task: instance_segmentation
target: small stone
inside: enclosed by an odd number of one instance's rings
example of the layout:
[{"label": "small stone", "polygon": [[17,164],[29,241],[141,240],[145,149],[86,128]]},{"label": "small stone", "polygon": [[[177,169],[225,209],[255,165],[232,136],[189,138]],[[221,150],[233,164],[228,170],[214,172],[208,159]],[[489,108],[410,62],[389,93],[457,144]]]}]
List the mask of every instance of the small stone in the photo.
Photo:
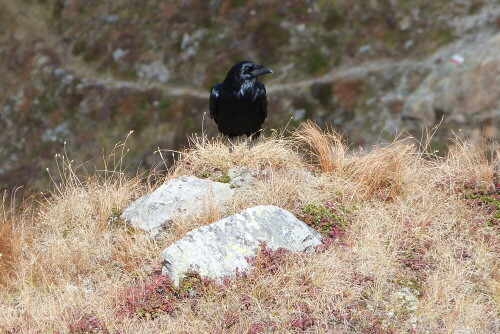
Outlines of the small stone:
[{"label": "small stone", "polygon": [[112,54],[112,56],[115,62],[117,62],[130,51],[128,50],[124,50],[120,48],[117,48]]},{"label": "small stone", "polygon": [[409,29],[411,26],[412,21],[410,16],[404,16],[399,22],[398,24],[401,31],[405,31]]},{"label": "small stone", "polygon": [[118,22],[119,18],[119,16],[115,14],[112,14],[106,17],[106,22],[109,23],[114,23]]},{"label": "small stone", "polygon": [[185,50],[187,47],[191,39],[189,34],[188,33],[184,33],[182,37],[181,45],[180,46],[181,50]]},{"label": "small stone", "polygon": [[43,55],[39,57],[36,62],[39,67],[41,67],[47,64],[48,62],[49,64],[50,58],[48,57]]},{"label": "small stone", "polygon": [[58,68],[54,70],[54,75],[59,76],[60,76],[64,75],[66,71],[65,70],[61,68]]},{"label": "small stone", "polygon": [[358,49],[358,53],[360,54],[364,54],[370,51],[372,47],[371,44],[367,44],[362,46]]},{"label": "small stone", "polygon": [[296,121],[304,119],[304,118],[306,115],[306,110],[304,109],[298,109],[293,111],[293,119]]}]

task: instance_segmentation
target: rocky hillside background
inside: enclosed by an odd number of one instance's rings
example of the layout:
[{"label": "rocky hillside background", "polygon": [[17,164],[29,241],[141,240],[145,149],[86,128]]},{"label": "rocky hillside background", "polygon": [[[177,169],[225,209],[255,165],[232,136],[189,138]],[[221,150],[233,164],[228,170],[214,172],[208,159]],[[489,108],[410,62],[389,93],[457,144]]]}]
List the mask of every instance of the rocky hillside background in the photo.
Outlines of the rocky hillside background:
[{"label": "rocky hillside background", "polygon": [[[249,59],[273,68],[275,74],[265,80],[269,95],[270,115],[265,132],[285,126],[292,116],[290,127],[307,118],[323,125],[333,125],[343,132],[351,143],[367,147],[376,142],[391,140],[402,129],[408,129],[419,137],[422,126],[432,127],[445,117],[434,141],[438,150],[446,137],[460,129],[471,138],[498,138],[498,121],[500,110],[500,7],[498,0],[334,1],[262,1],[58,0],[0,0],[0,187],[11,187],[26,184],[37,189],[46,188],[46,168],[54,168],[54,154],[66,151],[84,161],[109,151],[131,131],[125,165],[151,167],[160,162],[160,155],[152,153],[158,148],[176,149],[186,143],[186,133],[198,133],[205,129],[209,135],[216,135],[216,129],[210,120],[203,122],[209,87],[224,77],[229,67],[238,60]],[[457,53],[461,58],[449,59]]]}]

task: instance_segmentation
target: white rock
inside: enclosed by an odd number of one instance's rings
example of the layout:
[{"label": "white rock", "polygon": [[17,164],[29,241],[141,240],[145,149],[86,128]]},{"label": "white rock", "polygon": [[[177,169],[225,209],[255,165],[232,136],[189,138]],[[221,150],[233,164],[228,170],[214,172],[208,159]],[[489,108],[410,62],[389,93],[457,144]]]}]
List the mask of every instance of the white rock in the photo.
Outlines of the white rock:
[{"label": "white rock", "polygon": [[129,53],[130,50],[124,50],[120,48],[119,48],[114,51],[113,50],[112,56],[115,62],[119,61],[120,59],[128,53]]},{"label": "white rock", "polygon": [[411,17],[409,16],[404,16],[399,22],[399,28],[401,31],[405,31],[409,29],[411,29],[410,28],[412,24]]},{"label": "white rock", "polygon": [[119,18],[119,16],[115,14],[110,14],[112,15],[107,16],[105,20],[106,20],[107,23],[114,23],[118,22]]},{"label": "white rock", "polygon": [[293,251],[312,251],[314,246],[321,244],[321,235],[299,220],[289,212],[276,206],[263,205],[247,209],[208,225],[200,227],[189,232],[181,239],[168,247],[161,253],[164,260],[163,274],[168,275],[176,285],[186,272],[194,271],[205,277],[218,278],[234,275],[236,268],[241,272],[249,267],[246,257],[255,256],[259,246],[259,241],[265,242],[270,249],[284,248]]},{"label": "white rock", "polygon": [[234,193],[229,184],[210,181],[211,180],[200,179],[193,176],[182,176],[182,177],[168,181],[152,193],[143,196],[134,202],[122,212],[121,217],[135,227],[148,231],[154,236],[169,226],[174,218],[181,215],[186,218],[200,216],[212,205],[220,209],[225,201],[229,199]]},{"label": "white rock", "polygon": [[188,33],[184,33],[182,39],[180,48],[182,49],[180,50],[185,50],[190,41],[190,39],[191,39],[189,34]]}]

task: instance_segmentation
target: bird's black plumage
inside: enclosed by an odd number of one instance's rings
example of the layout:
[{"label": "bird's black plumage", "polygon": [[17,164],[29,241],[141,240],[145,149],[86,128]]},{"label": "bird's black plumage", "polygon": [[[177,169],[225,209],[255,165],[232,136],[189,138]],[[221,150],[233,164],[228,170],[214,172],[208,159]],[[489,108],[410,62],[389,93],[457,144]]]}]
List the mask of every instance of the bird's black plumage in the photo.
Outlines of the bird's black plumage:
[{"label": "bird's black plumage", "polygon": [[252,140],[260,135],[261,127],[267,116],[267,99],[265,87],[261,82],[257,81],[257,76],[273,72],[268,68],[249,61],[242,61],[237,63],[231,68],[223,82],[215,84],[212,88],[210,94],[210,115],[214,120],[218,126],[219,131],[223,134],[231,138],[243,135],[252,136]]}]

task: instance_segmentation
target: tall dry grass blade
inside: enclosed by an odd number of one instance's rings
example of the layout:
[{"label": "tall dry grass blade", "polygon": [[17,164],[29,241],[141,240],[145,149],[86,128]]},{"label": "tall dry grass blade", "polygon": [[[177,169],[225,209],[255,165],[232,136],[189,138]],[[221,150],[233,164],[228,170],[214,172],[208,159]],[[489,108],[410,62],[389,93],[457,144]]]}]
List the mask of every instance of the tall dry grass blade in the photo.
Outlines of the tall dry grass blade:
[{"label": "tall dry grass blade", "polygon": [[2,202],[0,206],[0,284],[4,284],[6,279],[6,278],[13,269],[13,265],[16,261],[20,249],[15,246],[20,244],[18,239],[15,234],[14,227],[14,219],[13,214],[6,203],[7,192],[4,192],[2,198]]},{"label": "tall dry grass blade", "polygon": [[22,249],[31,243],[32,234],[31,225],[33,218],[33,209],[36,202],[35,196],[27,198],[18,199],[18,191],[22,192],[21,188],[17,188],[11,191],[4,191],[0,200],[0,282],[7,288],[11,288],[8,278],[16,277],[16,268],[22,261]]},{"label": "tall dry grass blade", "polygon": [[310,121],[306,121],[294,134],[294,138],[300,144],[306,144],[306,151],[313,161],[318,164],[322,171],[327,172],[341,171],[345,165],[346,159],[347,147],[343,141],[342,136],[333,130],[322,131],[318,126]]},{"label": "tall dry grass blade", "polygon": [[494,176],[500,174],[500,145],[497,143],[488,144],[484,142],[472,143],[466,140],[455,138],[447,154],[446,161],[443,166],[444,170],[448,177],[453,182],[459,181],[462,182],[472,182],[479,186],[489,188],[494,187]]}]

